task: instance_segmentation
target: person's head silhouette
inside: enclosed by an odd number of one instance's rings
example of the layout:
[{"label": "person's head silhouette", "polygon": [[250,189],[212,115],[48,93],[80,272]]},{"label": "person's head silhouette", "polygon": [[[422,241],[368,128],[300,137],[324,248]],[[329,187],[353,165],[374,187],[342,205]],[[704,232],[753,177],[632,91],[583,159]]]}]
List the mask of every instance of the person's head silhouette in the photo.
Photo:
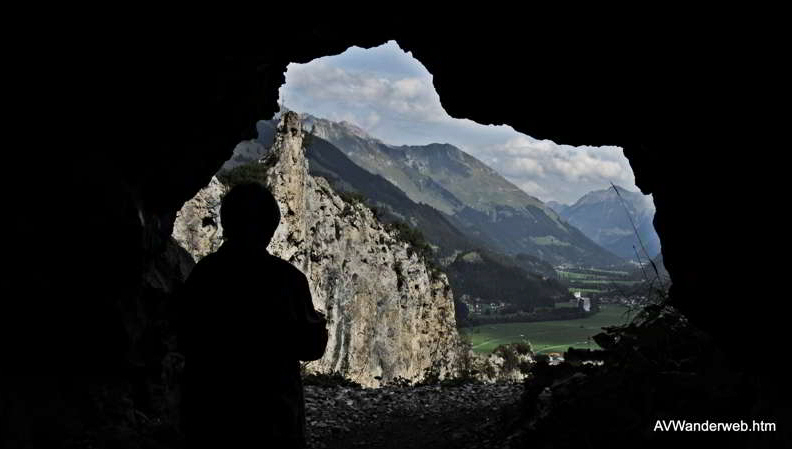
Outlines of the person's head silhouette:
[{"label": "person's head silhouette", "polygon": [[277,202],[270,192],[260,183],[243,183],[235,186],[223,197],[220,212],[222,226],[225,240],[235,243],[242,243],[246,245],[261,245],[266,246],[270,241],[280,221],[281,216],[279,207]]}]

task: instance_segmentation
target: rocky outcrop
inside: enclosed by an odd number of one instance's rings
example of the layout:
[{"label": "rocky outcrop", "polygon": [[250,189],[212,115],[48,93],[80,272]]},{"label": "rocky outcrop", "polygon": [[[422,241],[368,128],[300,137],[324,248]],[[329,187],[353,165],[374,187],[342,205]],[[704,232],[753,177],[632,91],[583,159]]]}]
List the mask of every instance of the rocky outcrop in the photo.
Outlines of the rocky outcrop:
[{"label": "rocky outcrop", "polygon": [[210,183],[202,189],[181,208],[177,213],[173,229],[173,235],[182,247],[190,253],[196,262],[205,256],[217,250],[222,242],[222,228],[220,224],[220,203],[222,196],[226,193],[226,188],[216,177],[212,177]]},{"label": "rocky outcrop", "polygon": [[[335,193],[324,179],[310,176],[304,152],[302,127],[297,114],[287,113],[281,118],[273,147],[259,162],[267,168],[262,180],[279,202],[283,219],[269,247],[271,253],[291,262],[308,277],[315,308],[327,315],[330,336],[324,358],[309,364],[309,370],[321,372],[338,372],[363,385],[373,386],[401,377],[414,380],[421,379],[427,370],[436,369],[443,375],[448,374],[457,361],[457,337],[452,292],[444,274],[430,270],[419,256],[375,218],[371,210],[359,203],[348,203]],[[223,238],[219,217],[219,200],[225,188],[216,177],[213,181],[184,205],[177,215],[173,237],[197,260],[217,248]]]}]

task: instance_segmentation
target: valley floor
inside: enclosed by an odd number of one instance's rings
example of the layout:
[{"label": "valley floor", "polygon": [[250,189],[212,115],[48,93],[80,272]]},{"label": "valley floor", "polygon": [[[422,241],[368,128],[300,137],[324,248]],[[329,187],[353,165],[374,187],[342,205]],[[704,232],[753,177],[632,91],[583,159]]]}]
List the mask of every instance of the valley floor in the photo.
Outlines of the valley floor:
[{"label": "valley floor", "polygon": [[589,317],[581,319],[516,323],[487,324],[461,329],[465,334],[469,336],[472,344],[472,349],[477,352],[488,353],[501,344],[521,342],[529,342],[536,353],[553,352],[563,352],[569,347],[574,347],[580,349],[596,349],[600,347],[590,338],[602,331],[603,327],[625,324],[632,315],[626,306],[611,304],[601,305],[601,311]]},{"label": "valley floor", "polygon": [[329,387],[305,386],[308,447],[313,449],[348,448],[482,448],[503,446],[503,427],[513,415],[523,390],[522,384],[515,383],[482,384],[476,383],[450,387],[434,386],[406,387],[385,387],[377,389],[359,389],[335,386]]}]

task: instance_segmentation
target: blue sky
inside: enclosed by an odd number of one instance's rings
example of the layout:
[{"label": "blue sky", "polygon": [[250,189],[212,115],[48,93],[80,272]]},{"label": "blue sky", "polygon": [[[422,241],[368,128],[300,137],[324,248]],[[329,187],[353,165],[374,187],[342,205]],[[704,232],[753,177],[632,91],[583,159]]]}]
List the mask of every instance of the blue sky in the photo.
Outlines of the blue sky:
[{"label": "blue sky", "polygon": [[322,57],[305,64],[289,64],[286,74],[286,83],[280,88],[280,98],[287,108],[336,121],[345,120],[356,124],[373,136],[393,145],[419,145],[437,142],[453,144],[487,164],[526,192],[544,201],[553,200],[571,204],[587,192],[608,187],[610,182],[638,192],[632,170],[620,147],[574,147],[546,140],[538,140],[516,131],[508,125],[493,126],[482,125],[466,119],[450,117],[442,107],[432,82],[432,76],[421,63],[399,47],[394,40],[378,47],[367,49],[352,47],[339,55]]}]

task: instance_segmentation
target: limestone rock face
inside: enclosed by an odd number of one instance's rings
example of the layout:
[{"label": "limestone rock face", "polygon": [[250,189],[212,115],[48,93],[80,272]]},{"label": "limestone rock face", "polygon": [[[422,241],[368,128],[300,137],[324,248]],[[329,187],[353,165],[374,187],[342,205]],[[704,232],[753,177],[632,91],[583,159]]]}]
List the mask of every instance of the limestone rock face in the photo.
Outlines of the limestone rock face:
[{"label": "limestone rock face", "polygon": [[[279,202],[283,219],[269,247],[271,253],[292,263],[307,276],[316,309],[327,314],[330,340],[323,358],[310,364],[309,371],[338,372],[363,385],[372,386],[400,377],[415,380],[421,379],[427,368],[434,367],[442,376],[452,373],[457,362],[458,335],[456,331],[452,292],[445,274],[430,271],[418,255],[409,251],[409,244],[399,240],[376,219],[370,209],[360,204],[349,204],[336,194],[324,179],[310,176],[302,145],[303,133],[298,114],[287,113],[281,118],[273,147],[259,162],[267,165],[265,183]],[[197,260],[220,247],[222,235],[219,218],[219,201],[225,189],[214,177],[211,183],[187,202],[177,216],[173,237]]]},{"label": "limestone rock face", "polygon": [[187,202],[183,206],[177,213],[172,235],[180,245],[191,254],[196,262],[205,256],[217,250],[222,242],[222,228],[220,224],[220,202],[226,191],[225,187],[216,177],[212,177],[209,185],[200,190],[196,195]]}]

